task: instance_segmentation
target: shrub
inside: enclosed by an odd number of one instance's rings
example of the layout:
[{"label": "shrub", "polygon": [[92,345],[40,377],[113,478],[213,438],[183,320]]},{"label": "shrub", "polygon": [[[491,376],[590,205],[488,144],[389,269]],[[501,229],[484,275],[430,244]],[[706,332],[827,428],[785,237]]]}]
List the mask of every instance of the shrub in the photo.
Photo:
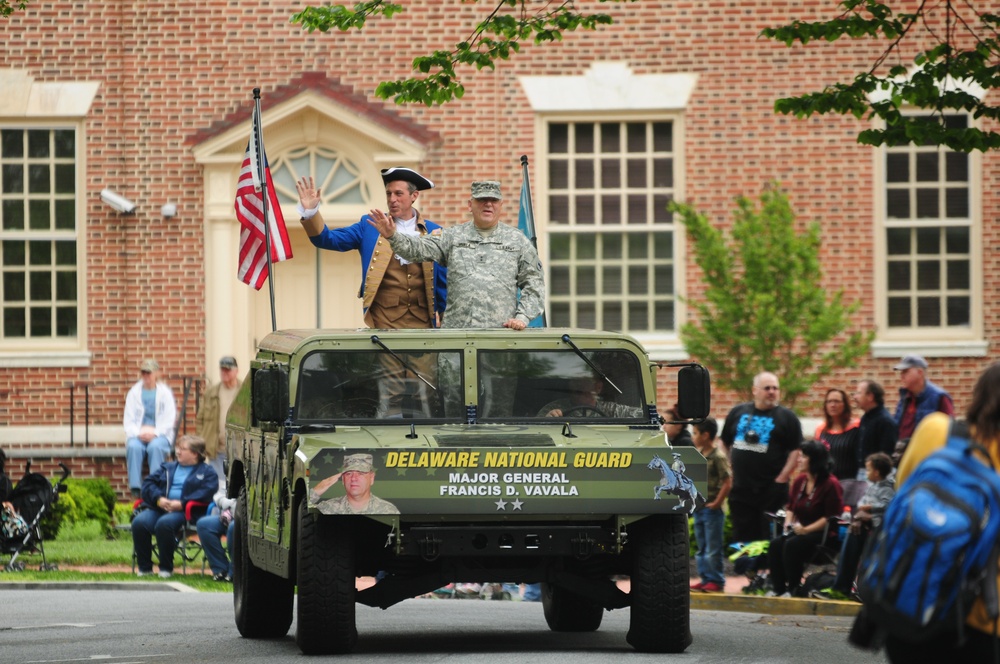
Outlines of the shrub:
[{"label": "shrub", "polygon": [[56,539],[61,528],[63,521],[67,514],[76,509],[75,501],[71,495],[67,493],[59,494],[58,500],[45,513],[40,522],[40,526],[42,537],[44,541],[51,541]]},{"label": "shrub", "polygon": [[70,478],[65,481],[66,492],[61,494],[53,507],[42,520],[42,535],[47,540],[55,539],[62,525],[64,519],[71,524],[92,520],[99,524],[104,535],[109,536],[114,532],[111,520],[117,498],[107,478],[94,478],[80,479]]}]

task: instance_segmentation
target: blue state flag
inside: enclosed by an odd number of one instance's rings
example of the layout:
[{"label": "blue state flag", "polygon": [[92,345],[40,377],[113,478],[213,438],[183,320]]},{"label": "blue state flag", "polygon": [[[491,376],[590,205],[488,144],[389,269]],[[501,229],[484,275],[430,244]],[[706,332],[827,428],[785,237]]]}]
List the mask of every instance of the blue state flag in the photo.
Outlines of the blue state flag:
[{"label": "blue state flag", "polygon": [[[533,211],[529,186],[526,169],[525,168],[520,196],[518,219],[518,228],[530,240],[537,250],[537,244],[534,227]],[[540,328],[545,327],[544,313],[531,320],[527,326]],[[520,298],[520,291],[517,296]]]}]

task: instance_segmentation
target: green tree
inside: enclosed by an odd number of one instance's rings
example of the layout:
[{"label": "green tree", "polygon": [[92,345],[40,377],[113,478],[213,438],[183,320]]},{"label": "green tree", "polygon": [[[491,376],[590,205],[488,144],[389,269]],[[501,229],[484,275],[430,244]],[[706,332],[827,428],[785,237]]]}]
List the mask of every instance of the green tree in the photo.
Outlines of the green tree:
[{"label": "green tree", "polygon": [[5,17],[9,17],[16,9],[25,9],[30,0],[0,0],[0,16]]},{"label": "green tree", "polygon": [[[812,22],[794,21],[790,25],[764,30],[762,35],[790,45],[818,40],[834,41],[842,37],[884,40],[888,46],[867,71],[858,74],[852,83],[835,83],[816,93],[776,101],[776,112],[804,117],[827,113],[852,114],[859,118],[882,118],[887,127],[861,130],[858,142],[871,145],[915,143],[942,144],[959,151],[984,150],[1000,147],[1000,133],[972,127],[950,126],[940,120],[947,110],[969,112],[976,118],[1000,119],[1000,109],[985,102],[991,91],[1000,87],[1000,68],[998,64],[1000,15],[975,9],[973,0],[944,0],[937,2],[898,0],[894,3],[914,10],[894,12],[887,3],[870,0],[845,0],[839,4],[840,13],[829,20]],[[539,44],[561,41],[564,33],[579,29],[596,30],[613,23],[611,14],[579,12],[572,0],[533,2],[526,0],[492,0],[492,8],[463,41],[412,60],[413,76],[379,83],[374,94],[401,103],[443,104],[464,96],[461,66],[494,69],[496,61],[515,57],[524,41]],[[292,21],[311,31],[363,29],[370,17],[390,18],[404,11],[403,5],[381,0],[365,0],[349,8],[343,5],[311,6],[293,15]],[[912,58],[917,72],[908,78],[904,58],[911,42],[930,43]],[[956,79],[982,88],[981,97],[953,85]],[[932,115],[903,115],[906,108],[932,110]],[[641,0],[597,0],[601,3],[629,3]],[[479,0],[459,0],[465,5]]]},{"label": "green tree", "polygon": [[[560,41],[564,32],[580,29],[593,30],[613,22],[612,16],[604,13],[587,14],[577,11],[571,0],[538,3],[527,0],[493,0],[496,4],[488,16],[474,28],[467,39],[454,45],[451,50],[435,50],[431,54],[415,58],[412,64],[417,76],[379,83],[375,95],[384,99],[393,98],[398,103],[442,104],[462,97],[465,91],[456,69],[458,65],[474,66],[478,71],[485,68],[494,69],[496,60],[506,60],[519,51],[521,42],[529,40],[539,43]],[[369,18],[381,15],[388,19],[405,9],[400,5],[382,0],[365,0],[349,8],[343,5],[311,6],[293,15],[292,22],[300,24],[310,32],[318,31],[362,29]],[[638,0],[597,0],[602,3],[624,3]]]},{"label": "green tree", "polygon": [[[811,22],[794,21],[786,26],[764,30],[762,35],[790,45],[820,40],[835,41],[843,37],[886,40],[888,46],[867,71],[859,74],[849,83],[835,83],[818,92],[777,100],[775,111],[803,118],[826,113],[849,114],[872,121],[877,118],[884,121],[884,128],[872,128],[859,132],[858,143],[873,145],[941,144],[958,151],[986,150],[1000,148],[1000,133],[975,127],[957,127],[943,121],[948,112],[972,113],[973,117],[1000,121],[1000,108],[987,103],[988,92],[1000,86],[1000,14],[977,11],[968,0],[944,0],[940,2],[900,3],[914,7],[913,11],[894,13],[888,4],[871,0],[846,0],[839,5],[843,11],[831,20]],[[917,51],[910,64],[906,62],[907,49]],[[930,110],[930,114],[906,113],[914,109]]]},{"label": "green tree", "polygon": [[732,228],[728,235],[711,224],[706,216],[689,204],[671,203],[670,210],[679,217],[693,243],[695,261],[703,273],[704,296],[686,300],[697,314],[695,322],[685,323],[680,334],[688,352],[711,370],[714,384],[749,396],[753,376],[763,370],[775,372],[782,382],[782,403],[794,409],[797,399],[823,377],[840,367],[852,366],[869,349],[872,333],[848,332],[860,302],[845,303],[842,289],[831,293],[823,284],[819,252],[821,244],[819,223],[809,223],[801,234],[787,196],[775,185],[765,187],[758,200],[738,196]]}]

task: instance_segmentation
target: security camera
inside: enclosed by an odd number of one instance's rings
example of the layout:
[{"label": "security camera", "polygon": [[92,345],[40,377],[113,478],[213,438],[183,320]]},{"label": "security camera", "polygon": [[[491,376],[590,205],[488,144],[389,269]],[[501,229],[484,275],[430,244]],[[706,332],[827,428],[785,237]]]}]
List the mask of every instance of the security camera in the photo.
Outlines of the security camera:
[{"label": "security camera", "polygon": [[103,189],[100,195],[103,202],[117,211],[123,214],[130,214],[134,212],[136,205],[135,203],[109,189]]}]

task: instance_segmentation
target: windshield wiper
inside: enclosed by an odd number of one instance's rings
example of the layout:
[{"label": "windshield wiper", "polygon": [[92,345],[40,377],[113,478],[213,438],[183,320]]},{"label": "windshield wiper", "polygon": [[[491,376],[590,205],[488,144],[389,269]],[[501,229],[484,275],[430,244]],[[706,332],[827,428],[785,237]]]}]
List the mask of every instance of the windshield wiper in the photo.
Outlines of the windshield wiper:
[{"label": "windshield wiper", "polygon": [[383,343],[377,335],[372,335],[371,340],[373,343],[379,346],[388,353],[401,364],[404,368],[412,373],[430,388],[437,391],[436,386],[431,383],[426,379],[415,369],[390,348]]},{"label": "windshield wiper", "polygon": [[577,346],[573,342],[568,334],[563,334],[561,338],[566,343],[572,347],[576,354],[588,364],[591,368],[606,384],[610,384],[619,394],[623,394],[622,390],[616,386],[604,372]]}]

